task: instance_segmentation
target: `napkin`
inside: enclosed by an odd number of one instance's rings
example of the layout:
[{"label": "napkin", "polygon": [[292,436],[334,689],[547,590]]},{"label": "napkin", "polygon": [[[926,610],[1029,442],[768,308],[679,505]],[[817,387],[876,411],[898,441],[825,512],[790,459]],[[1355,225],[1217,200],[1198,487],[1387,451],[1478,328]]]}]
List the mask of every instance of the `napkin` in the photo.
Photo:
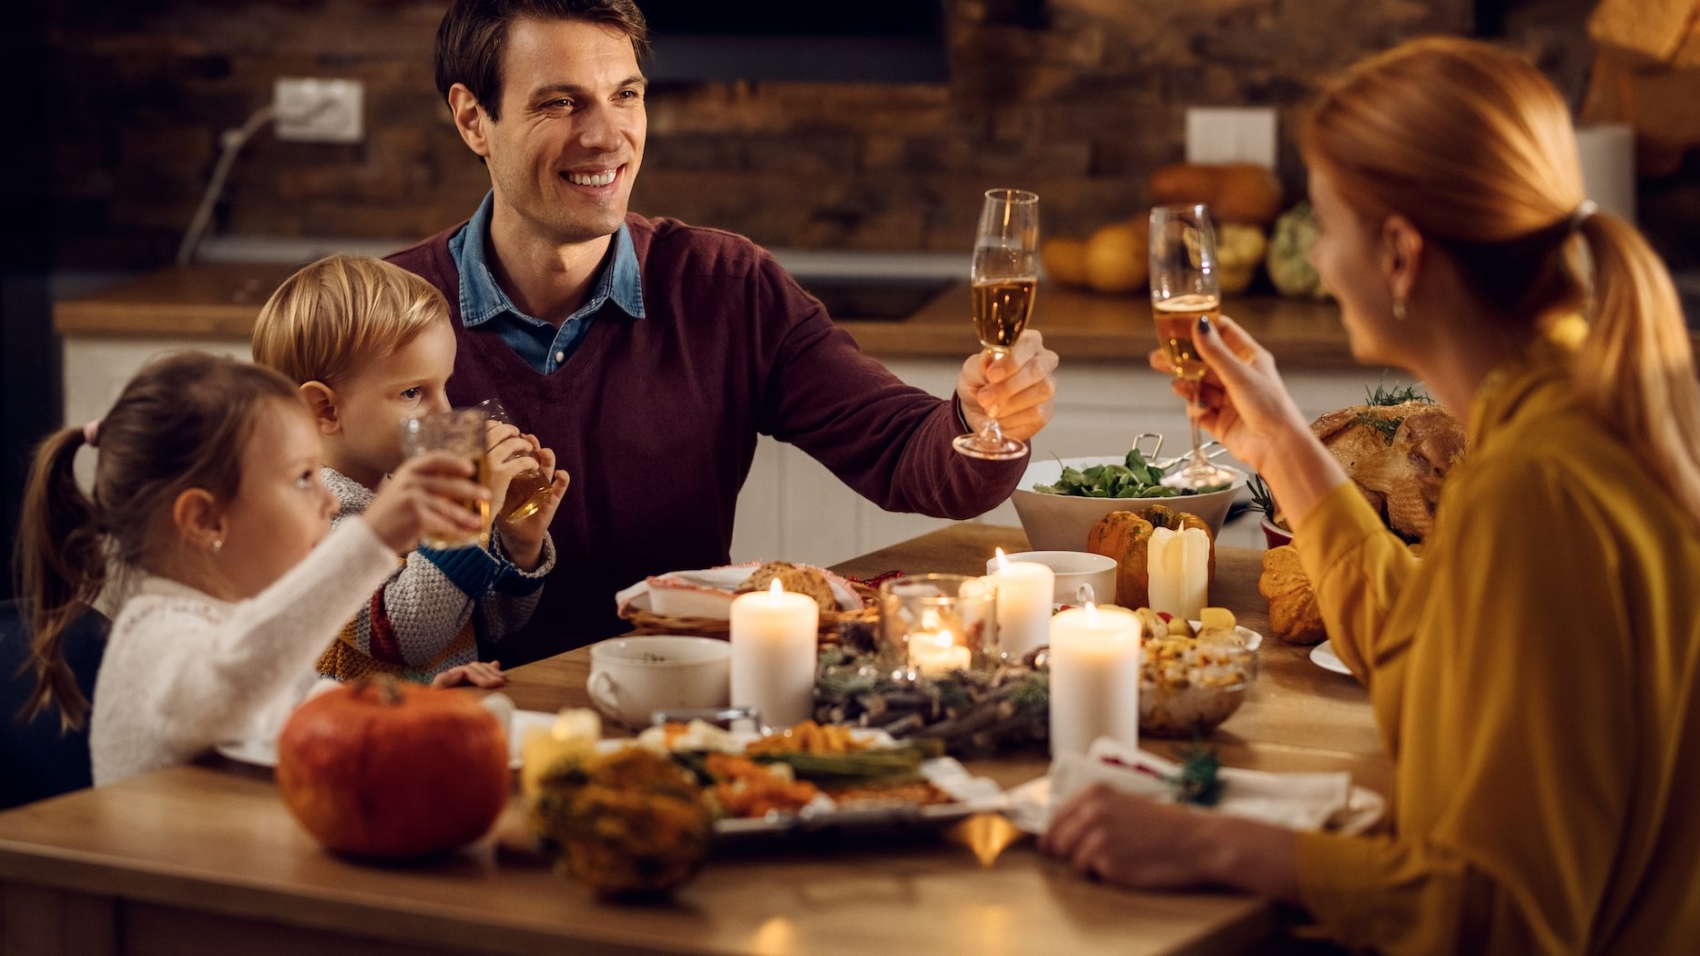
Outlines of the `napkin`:
[{"label": "napkin", "polygon": [[[1064,754],[1054,758],[1045,786],[1027,794],[1012,794],[1017,803],[1024,803],[1014,822],[1037,833],[1047,827],[1051,811],[1093,784],[1104,783],[1122,791],[1168,802],[1174,799],[1172,787],[1163,778],[1179,774],[1179,764],[1108,738],[1098,738],[1085,756]],[[1225,787],[1215,811],[1303,831],[1317,831],[1348,806],[1351,782],[1349,773],[1281,773],[1225,768],[1219,772]],[[1117,760],[1120,764],[1106,762],[1106,758]]]}]

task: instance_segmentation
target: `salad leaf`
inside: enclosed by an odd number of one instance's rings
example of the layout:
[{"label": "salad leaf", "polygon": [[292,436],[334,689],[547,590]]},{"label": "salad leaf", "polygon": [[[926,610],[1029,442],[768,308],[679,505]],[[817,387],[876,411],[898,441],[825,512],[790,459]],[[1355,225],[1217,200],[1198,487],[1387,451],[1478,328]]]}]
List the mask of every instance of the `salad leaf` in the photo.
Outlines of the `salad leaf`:
[{"label": "salad leaf", "polygon": [[1032,490],[1036,493],[1099,498],[1143,498],[1172,497],[1195,492],[1164,487],[1159,483],[1165,470],[1147,462],[1137,449],[1130,449],[1122,464],[1109,463],[1080,469],[1063,465],[1059,479],[1055,484],[1035,484]]}]

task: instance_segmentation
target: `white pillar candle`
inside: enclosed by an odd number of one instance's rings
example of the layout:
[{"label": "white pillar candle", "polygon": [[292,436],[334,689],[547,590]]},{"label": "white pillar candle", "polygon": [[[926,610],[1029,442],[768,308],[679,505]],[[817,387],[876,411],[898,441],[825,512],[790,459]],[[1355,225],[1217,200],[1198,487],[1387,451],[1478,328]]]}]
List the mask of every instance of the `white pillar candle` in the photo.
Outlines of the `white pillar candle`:
[{"label": "white pillar candle", "polygon": [[947,630],[937,631],[920,631],[912,633],[908,638],[909,662],[925,677],[940,677],[956,670],[965,670],[970,667],[971,655],[969,648],[958,643],[953,633]]},{"label": "white pillar candle", "polygon": [[1047,643],[1055,578],[1054,571],[1046,565],[1029,562],[1009,562],[1002,551],[998,548],[991,576],[997,589],[996,614],[999,648],[1006,658],[1018,660],[1030,651]]},{"label": "white pillar candle", "polygon": [[1202,529],[1190,528],[1179,531],[1161,528],[1152,531],[1148,549],[1149,600],[1151,610],[1190,620],[1198,620],[1203,608],[1208,604],[1208,567],[1210,548],[1210,536]]},{"label": "white pillar candle", "polygon": [[1140,625],[1132,610],[1088,605],[1082,608],[1062,610],[1051,619],[1049,653],[1050,743],[1053,755],[1067,753],[1084,754],[1094,739],[1104,735],[1127,745],[1137,745],[1139,722],[1138,690],[1140,674]]},{"label": "white pillar candle", "polygon": [[817,664],[818,604],[806,595],[783,591],[776,580],[770,591],[742,594],[732,602],[730,614],[731,673],[730,686],[732,706],[756,706],[765,725],[784,729],[812,716]]}]

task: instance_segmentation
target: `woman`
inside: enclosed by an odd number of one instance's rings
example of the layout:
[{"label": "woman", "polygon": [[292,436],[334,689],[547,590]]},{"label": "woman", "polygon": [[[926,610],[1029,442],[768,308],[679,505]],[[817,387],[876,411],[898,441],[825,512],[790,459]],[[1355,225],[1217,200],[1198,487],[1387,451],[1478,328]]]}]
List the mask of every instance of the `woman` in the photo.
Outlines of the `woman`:
[{"label": "woman", "polygon": [[1198,418],[1239,457],[1264,475],[1296,530],[1295,542],[1340,656],[1368,687],[1383,740],[1397,767],[1393,835],[1355,838],[1291,832],[1094,789],[1061,807],[1042,845],[1089,874],[1135,887],[1229,884],[1304,907],[1339,942],[1394,952],[1671,952],[1700,935],[1700,495],[1700,395],[1689,339],[1669,275],[1633,227],[1585,202],[1572,129],[1562,99],[1537,71],[1514,56],[1477,42],[1439,37],[1410,43],[1358,65],[1325,93],[1304,138],[1312,199],[1323,230],[1312,259],[1338,299],[1356,359],[1409,369],[1449,408],[1468,415],[1469,455],[1450,477],[1421,563],[1381,525],[1284,390],[1271,357],[1230,320],[1200,324],[1195,340],[1212,373]]}]

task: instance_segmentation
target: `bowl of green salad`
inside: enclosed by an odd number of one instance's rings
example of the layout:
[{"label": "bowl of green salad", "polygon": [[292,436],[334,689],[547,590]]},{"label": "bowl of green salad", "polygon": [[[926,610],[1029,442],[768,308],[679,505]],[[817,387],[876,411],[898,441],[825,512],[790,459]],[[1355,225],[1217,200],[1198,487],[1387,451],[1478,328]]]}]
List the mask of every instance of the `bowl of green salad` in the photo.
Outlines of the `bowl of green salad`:
[{"label": "bowl of green salad", "polygon": [[1213,536],[1219,533],[1243,479],[1221,489],[1199,492],[1183,492],[1161,486],[1162,470],[1148,463],[1136,449],[1123,456],[1069,458],[1032,461],[1011,498],[1033,550],[1085,550],[1088,532],[1104,515],[1117,511],[1142,512],[1159,503],[1173,511],[1197,514],[1210,528]]}]

